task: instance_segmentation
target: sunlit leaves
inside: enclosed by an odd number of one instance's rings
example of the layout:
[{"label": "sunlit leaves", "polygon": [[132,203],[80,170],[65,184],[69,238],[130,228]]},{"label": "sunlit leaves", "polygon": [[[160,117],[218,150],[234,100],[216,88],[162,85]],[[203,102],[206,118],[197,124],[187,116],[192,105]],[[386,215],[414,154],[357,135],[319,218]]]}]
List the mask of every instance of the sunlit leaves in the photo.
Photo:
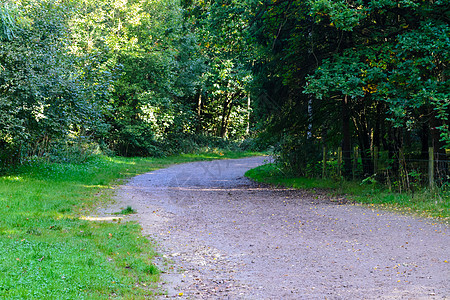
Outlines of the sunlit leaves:
[{"label": "sunlit leaves", "polygon": [[206,132],[225,137],[239,137],[245,134],[248,123],[249,108],[248,104],[249,84],[252,78],[250,70],[250,64],[253,59],[252,45],[246,38],[248,22],[248,15],[251,10],[247,1],[214,1],[210,3],[206,1],[192,1],[187,7],[185,17],[192,26],[191,30],[195,33],[199,46],[195,53],[203,63],[202,74],[196,86],[197,92],[202,96],[202,101],[198,111],[200,122],[199,127]]},{"label": "sunlit leaves", "polygon": [[0,38],[10,40],[16,35],[14,33],[17,28],[17,20],[18,14],[17,7],[13,3],[5,2],[0,4]]},{"label": "sunlit leaves", "polygon": [[357,1],[346,1],[338,0],[340,1],[322,0],[310,0],[309,3],[311,7],[310,15],[313,16],[316,22],[329,22],[329,26],[334,26],[338,29],[346,31],[351,31],[354,27],[358,25],[360,21],[364,16],[366,9]]}]

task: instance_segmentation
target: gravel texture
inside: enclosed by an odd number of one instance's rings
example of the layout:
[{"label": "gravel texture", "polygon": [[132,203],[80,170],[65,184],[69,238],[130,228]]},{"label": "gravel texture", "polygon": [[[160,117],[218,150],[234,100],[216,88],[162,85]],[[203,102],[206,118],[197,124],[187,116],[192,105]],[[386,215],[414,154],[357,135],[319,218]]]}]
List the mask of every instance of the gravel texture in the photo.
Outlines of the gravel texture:
[{"label": "gravel texture", "polygon": [[450,295],[450,234],[448,225],[431,220],[397,214],[364,206],[348,204],[321,191],[306,191],[270,187],[254,183],[244,177],[245,171],[264,163],[268,158],[254,157],[245,159],[190,163],[171,167],[135,177],[119,190],[116,207],[109,207],[109,211],[118,211],[118,207],[132,206],[139,213],[130,217],[140,222],[145,235],[157,242],[161,256],[156,263],[163,269],[161,288],[166,293],[159,298],[197,299],[448,299]]}]

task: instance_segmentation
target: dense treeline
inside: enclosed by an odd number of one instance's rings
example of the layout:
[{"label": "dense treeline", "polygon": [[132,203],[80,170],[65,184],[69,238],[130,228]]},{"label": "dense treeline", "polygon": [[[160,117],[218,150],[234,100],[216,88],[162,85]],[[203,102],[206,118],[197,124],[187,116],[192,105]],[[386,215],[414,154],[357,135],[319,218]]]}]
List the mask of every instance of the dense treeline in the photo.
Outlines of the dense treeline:
[{"label": "dense treeline", "polygon": [[[450,144],[449,115],[450,6],[447,0],[308,0],[304,1],[286,0],[171,0],[85,1],[10,0],[0,5],[1,45],[0,52],[0,140],[2,164],[16,162],[31,156],[57,156],[62,151],[84,151],[95,144],[121,155],[162,155],[173,152],[191,150],[212,137],[235,139],[258,136],[260,144],[277,146],[280,162],[293,172],[304,175],[322,159],[322,149],[343,149],[343,176],[350,177],[353,147],[358,146],[364,175],[372,175],[374,148],[386,151],[389,161],[395,162],[400,149],[418,152],[420,157],[427,157],[430,145],[442,160]],[[393,163],[392,170],[399,168]]]},{"label": "dense treeline", "polygon": [[[235,74],[251,71],[251,82],[245,86],[252,104],[252,131],[258,133],[261,142],[276,145],[279,162],[295,173],[303,175],[319,175],[316,167],[324,157],[323,149],[333,152],[341,147],[343,158],[342,176],[346,177],[355,176],[354,164],[361,164],[360,176],[371,176],[374,172],[374,156],[383,151],[388,175],[397,176],[408,152],[413,159],[429,159],[429,147],[433,147],[436,160],[447,160],[446,148],[450,146],[449,124],[450,100],[449,62],[450,58],[450,6],[448,1],[378,0],[335,1],[323,0],[296,1],[292,0],[258,1],[221,0],[217,1],[185,1],[185,6],[201,25],[196,27],[208,33],[201,50],[209,47],[212,40],[220,61],[230,61]],[[443,166],[439,175],[445,179],[448,174],[448,164]],[[355,146],[359,156],[355,158]]]},{"label": "dense treeline", "polygon": [[[303,175],[319,175],[317,165],[323,158],[323,149],[333,152],[340,146],[343,154],[343,166],[342,175],[346,177],[355,176],[353,165],[357,163],[361,164],[360,174],[365,177],[374,174],[374,156],[383,151],[388,176],[398,176],[406,154],[415,159],[429,159],[429,146],[434,148],[435,158],[441,161],[447,159],[446,149],[450,144],[449,126],[450,104],[450,86],[448,65],[450,60],[450,7],[448,1],[413,1],[409,0],[343,1],[313,0],[306,1],[279,0],[273,1],[214,1],[211,6],[222,12],[216,14],[216,19],[223,15],[232,20],[239,18],[247,24],[238,28],[234,22],[216,22],[222,25],[223,35],[234,31],[233,39],[243,39],[247,49],[244,58],[253,75],[252,87],[254,129],[260,131],[261,138],[277,146],[279,162],[295,173]],[[448,176],[448,164],[443,164],[440,171],[441,180]],[[358,147],[358,158],[353,150]]]},{"label": "dense treeline", "polygon": [[[448,1],[377,0],[373,1],[281,1],[261,3],[258,9],[264,17],[258,20],[258,41],[268,57],[262,63],[263,75],[262,86],[280,109],[279,113],[270,114],[269,130],[280,142],[281,160],[295,172],[304,174],[310,165],[322,159],[322,146],[332,149],[343,148],[344,176],[351,176],[352,148],[358,145],[362,158],[363,174],[373,175],[373,147],[385,150],[393,163],[391,167],[395,172],[399,150],[418,151],[422,157],[428,158],[428,146],[433,146],[442,161],[445,156],[445,148],[449,146],[450,83],[449,78],[450,29],[448,24],[450,17]],[[280,91],[272,87],[282,87]]]},{"label": "dense treeline", "polygon": [[178,1],[102,0],[69,0],[61,1],[39,0],[9,0],[0,4],[0,166],[15,164],[31,157],[45,157],[52,160],[83,160],[90,153],[98,150],[109,151],[121,155],[162,155],[192,150],[204,143],[221,143],[215,137],[236,139],[248,134],[248,95],[244,88],[250,77],[248,71],[236,71],[240,66],[219,56],[222,50],[215,45],[213,32],[207,29],[212,26],[207,18],[191,15]]}]

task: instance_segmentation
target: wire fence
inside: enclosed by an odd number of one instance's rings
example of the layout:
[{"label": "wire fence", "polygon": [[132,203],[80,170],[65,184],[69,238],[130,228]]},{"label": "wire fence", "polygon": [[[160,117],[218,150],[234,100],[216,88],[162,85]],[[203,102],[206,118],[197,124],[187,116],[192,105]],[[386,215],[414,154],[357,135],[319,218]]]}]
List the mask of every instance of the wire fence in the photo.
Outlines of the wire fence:
[{"label": "wire fence", "polygon": [[357,146],[351,151],[344,152],[341,148],[334,150],[323,149],[322,161],[318,162],[315,166],[310,166],[311,175],[320,176],[323,178],[339,178],[343,177],[370,182],[381,182],[393,188],[400,190],[410,190],[417,187],[429,185],[432,189],[435,186],[450,185],[450,152],[436,152],[434,148],[429,148],[427,152],[408,152],[401,149],[397,151],[380,151],[375,147],[369,151],[363,153]]}]

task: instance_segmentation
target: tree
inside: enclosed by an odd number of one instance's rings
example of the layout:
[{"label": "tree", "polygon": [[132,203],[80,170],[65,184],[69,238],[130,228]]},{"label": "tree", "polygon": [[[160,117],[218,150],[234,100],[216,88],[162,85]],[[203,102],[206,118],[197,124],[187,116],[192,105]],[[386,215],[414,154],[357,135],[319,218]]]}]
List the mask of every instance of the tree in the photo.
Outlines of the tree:
[{"label": "tree", "polygon": [[200,46],[196,51],[203,64],[201,77],[196,87],[197,94],[193,101],[197,106],[197,113],[200,123],[198,127],[198,131],[226,138],[238,138],[246,135],[248,131],[250,108],[250,84],[252,79],[250,68],[252,57],[249,43],[245,36],[248,21],[247,16],[249,10],[246,2],[238,1],[190,1],[184,3],[186,11],[185,16],[186,24],[194,24],[189,28],[196,35]]},{"label": "tree", "polygon": [[[403,140],[417,134],[421,140],[420,148],[428,150],[428,136],[439,153],[445,155],[443,142],[448,141],[448,32],[449,10],[444,1],[335,1],[321,0],[299,1],[280,0],[276,1],[261,1],[256,5],[251,30],[262,54],[256,62],[259,86],[270,99],[270,104],[279,109],[266,111],[267,130],[281,142],[280,159],[295,172],[303,173],[320,158],[312,156],[298,164],[302,157],[308,157],[310,146],[314,148],[321,144],[334,147],[340,146],[344,147],[344,176],[350,176],[351,147],[357,144],[362,151],[365,174],[372,174],[371,150],[375,147],[382,147],[390,152],[391,159],[403,144]],[[330,121],[330,117],[340,122]]]},{"label": "tree", "polygon": [[[64,4],[51,1],[26,1],[22,2],[16,1],[16,8],[16,20],[22,19],[21,26],[16,26],[14,31],[10,30],[0,48],[0,63],[2,67],[0,74],[0,109],[1,113],[0,122],[0,143],[9,150],[3,153],[3,163],[7,162],[5,158],[20,160],[23,155],[48,154],[50,142],[65,138],[71,130],[83,125],[93,126],[97,119],[98,114],[95,108],[95,99],[83,97],[83,86],[76,60],[69,55],[69,30],[67,26],[66,11],[69,7]],[[11,17],[5,19],[9,22],[2,21],[3,27],[14,28],[11,22],[15,20]],[[23,15],[19,15],[19,11],[24,11]]]}]

